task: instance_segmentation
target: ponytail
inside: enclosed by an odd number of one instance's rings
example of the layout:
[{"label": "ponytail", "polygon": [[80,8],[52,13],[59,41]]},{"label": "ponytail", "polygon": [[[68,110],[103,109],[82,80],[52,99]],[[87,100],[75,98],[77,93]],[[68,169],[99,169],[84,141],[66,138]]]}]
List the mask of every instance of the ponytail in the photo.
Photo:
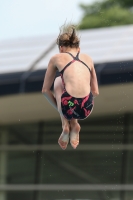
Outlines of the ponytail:
[{"label": "ponytail", "polygon": [[[68,25],[70,26],[63,26],[63,31],[62,29],[57,39],[57,45],[60,46],[64,46],[68,47],[68,46],[72,48],[78,48],[79,46],[79,41],[80,43],[78,36],[76,34],[76,30],[74,26],[72,25]],[[61,33],[62,32],[64,33]]]}]

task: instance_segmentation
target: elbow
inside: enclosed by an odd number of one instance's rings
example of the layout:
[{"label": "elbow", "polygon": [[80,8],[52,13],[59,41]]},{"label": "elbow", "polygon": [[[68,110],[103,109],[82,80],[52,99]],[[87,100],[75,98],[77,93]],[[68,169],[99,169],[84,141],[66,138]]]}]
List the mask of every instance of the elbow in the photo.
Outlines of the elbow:
[{"label": "elbow", "polygon": [[93,91],[93,93],[92,91],[93,95],[98,96],[99,95],[99,91]]},{"label": "elbow", "polygon": [[45,95],[46,94],[48,90],[44,88],[42,88],[42,94]]},{"label": "elbow", "polygon": [[95,95],[99,96],[97,95],[99,95],[99,91],[97,91]]}]

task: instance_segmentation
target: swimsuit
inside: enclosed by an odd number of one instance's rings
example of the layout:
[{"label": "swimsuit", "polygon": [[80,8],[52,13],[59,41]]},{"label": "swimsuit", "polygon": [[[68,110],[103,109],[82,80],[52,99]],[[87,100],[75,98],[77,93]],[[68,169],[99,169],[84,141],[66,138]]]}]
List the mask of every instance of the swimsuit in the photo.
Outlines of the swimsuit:
[{"label": "swimsuit", "polygon": [[67,52],[66,53],[70,54],[73,58],[73,60],[68,63],[60,72],[61,78],[62,78],[62,82],[64,87],[64,89],[63,93],[61,97],[61,104],[62,112],[65,118],[69,120],[73,119],[84,119],[88,117],[90,115],[93,108],[94,103],[93,100],[93,96],[91,92],[90,93],[90,94],[85,97],[81,98],[74,97],[72,96],[66,91],[65,86],[64,80],[63,78],[63,74],[66,68],[72,64],[73,62],[78,61],[84,64],[89,70],[91,72],[90,68],[82,61],[78,58],[79,54],[79,51],[76,56],[75,58],[71,53]]}]

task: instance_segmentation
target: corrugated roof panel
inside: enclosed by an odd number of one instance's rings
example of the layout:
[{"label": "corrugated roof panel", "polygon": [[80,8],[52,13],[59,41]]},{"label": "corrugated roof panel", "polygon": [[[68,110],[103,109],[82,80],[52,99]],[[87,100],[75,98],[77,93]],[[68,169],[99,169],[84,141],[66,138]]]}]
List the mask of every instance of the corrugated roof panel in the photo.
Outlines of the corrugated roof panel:
[{"label": "corrugated roof panel", "polygon": [[33,38],[18,40],[8,41],[4,41],[0,42],[0,73],[8,73],[13,72],[24,71],[28,70],[33,61],[37,59],[44,51],[46,51],[49,46],[53,41],[51,41],[52,38],[46,36],[46,39],[45,37],[37,38]]},{"label": "corrugated roof panel", "polygon": [[55,48],[54,48],[49,52],[50,53],[46,55],[44,59],[43,59],[35,66],[34,70],[42,69],[47,68],[48,64],[48,63],[50,59],[54,54],[59,53],[59,51],[57,46],[56,44]]},{"label": "corrugated roof panel", "polygon": [[[133,25],[129,25],[125,26],[122,26],[106,28],[100,28],[96,29],[86,30],[79,31],[79,36],[81,39],[81,51],[89,55],[94,59],[94,63],[98,63],[111,62],[120,61],[133,60]],[[19,39],[7,41],[0,41],[0,73],[15,72],[28,70],[32,63],[39,58],[42,53],[48,50],[51,45],[56,39],[57,35],[49,35],[45,36],[23,39]],[[49,60],[54,54],[58,53],[58,46],[49,51],[47,55],[36,64],[34,70],[42,69],[47,67]]]}]

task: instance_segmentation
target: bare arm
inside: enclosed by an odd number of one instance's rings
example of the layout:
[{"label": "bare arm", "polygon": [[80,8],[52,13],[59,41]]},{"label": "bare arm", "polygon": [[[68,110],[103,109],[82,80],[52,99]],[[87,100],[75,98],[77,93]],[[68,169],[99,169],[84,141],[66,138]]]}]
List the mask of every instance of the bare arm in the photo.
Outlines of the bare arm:
[{"label": "bare arm", "polygon": [[53,95],[52,91],[50,90],[54,80],[56,73],[56,68],[54,64],[54,57],[52,57],[49,62],[47,70],[45,76],[43,85],[42,90],[42,92],[45,97],[54,108],[58,111],[57,106],[56,100]]},{"label": "bare arm", "polygon": [[92,62],[91,76],[91,91],[93,95],[99,95],[99,91],[98,86],[97,78],[95,70],[93,63]]}]

